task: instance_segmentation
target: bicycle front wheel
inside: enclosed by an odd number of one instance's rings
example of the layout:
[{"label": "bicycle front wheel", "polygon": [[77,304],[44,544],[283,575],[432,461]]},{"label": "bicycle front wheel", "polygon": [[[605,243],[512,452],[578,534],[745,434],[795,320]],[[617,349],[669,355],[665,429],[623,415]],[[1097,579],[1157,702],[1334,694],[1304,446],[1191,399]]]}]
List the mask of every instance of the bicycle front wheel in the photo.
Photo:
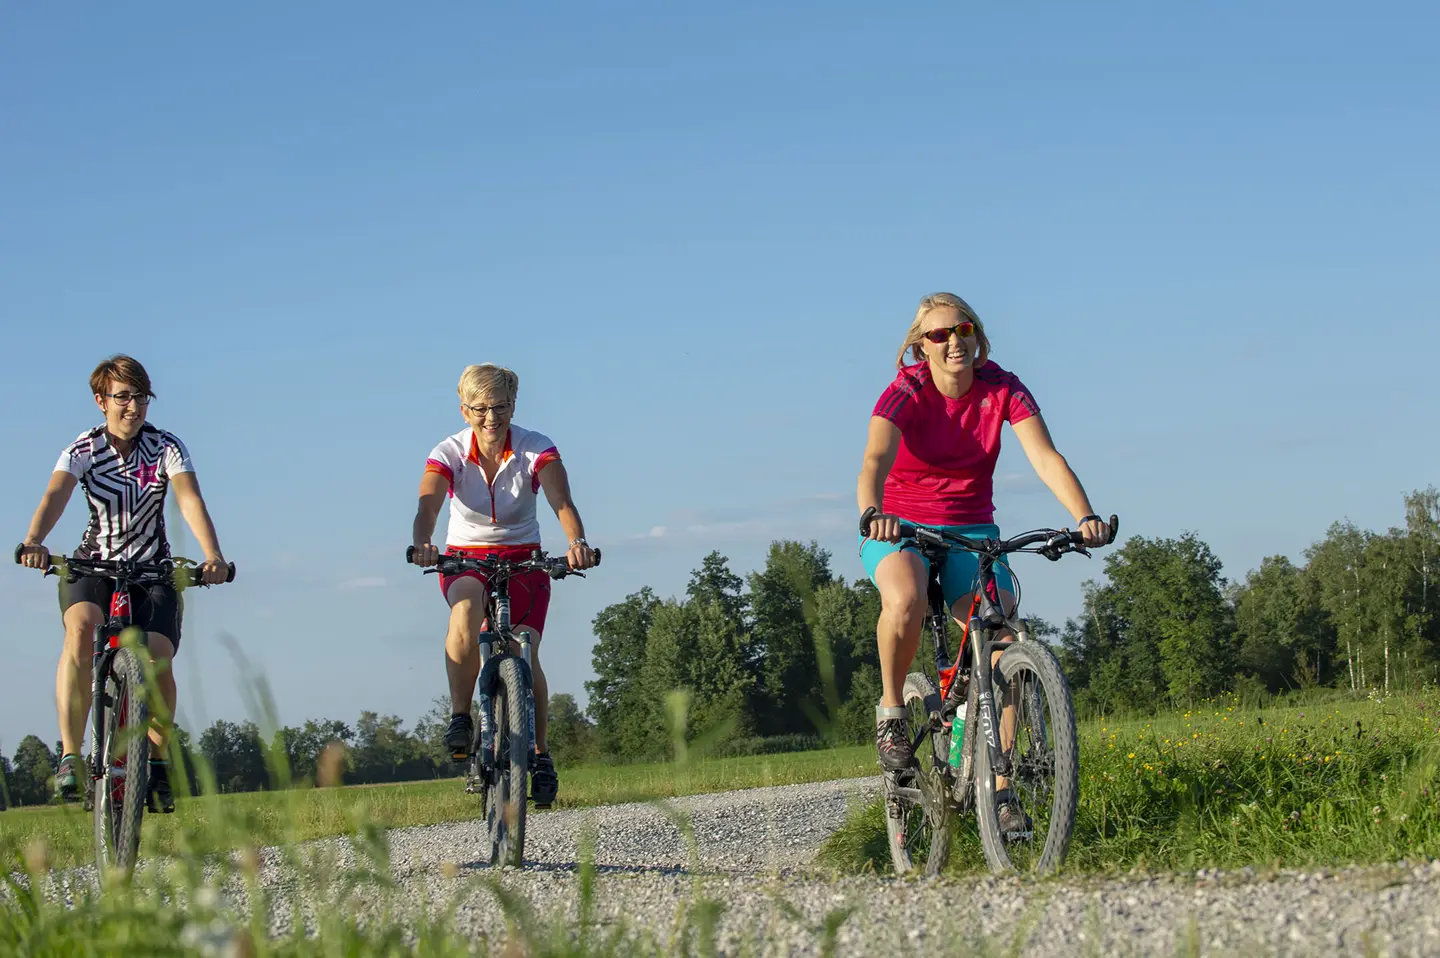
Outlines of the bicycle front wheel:
[{"label": "bicycle front wheel", "polygon": [[528,684],[521,660],[508,656],[498,666],[497,687],[491,701],[496,726],[494,738],[495,750],[491,759],[495,772],[492,786],[486,790],[486,810],[492,865],[522,867],[527,807],[529,762],[532,738],[528,704]]},{"label": "bicycle front wheel", "polygon": [[107,872],[117,869],[127,877],[133,869],[137,858],[143,812],[147,797],[149,764],[148,711],[141,666],[131,649],[119,649],[111,661],[110,670],[102,689],[104,700],[95,706],[102,708],[103,741],[91,744],[101,755],[101,778],[94,783],[95,795],[93,805],[97,861],[103,881]]},{"label": "bicycle front wheel", "polygon": [[[1000,739],[1012,766],[1008,782],[996,782],[991,754],[983,736],[976,741],[977,813],[980,836],[988,863],[994,873],[1044,874],[1057,870],[1066,859],[1078,803],[1078,755],[1074,714],[1068,685],[1052,653],[1040,642],[1015,642],[999,657],[994,674],[997,706],[1001,706]],[[1008,791],[1009,807],[1002,813],[1000,806]]]}]

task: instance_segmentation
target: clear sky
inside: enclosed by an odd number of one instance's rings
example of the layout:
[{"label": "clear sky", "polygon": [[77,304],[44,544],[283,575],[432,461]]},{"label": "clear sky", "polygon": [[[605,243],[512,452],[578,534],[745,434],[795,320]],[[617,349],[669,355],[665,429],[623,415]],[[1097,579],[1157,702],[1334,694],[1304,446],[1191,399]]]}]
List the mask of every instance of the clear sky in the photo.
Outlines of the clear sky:
[{"label": "clear sky", "polygon": [[[748,572],[777,536],[819,540],[839,573],[856,578],[854,486],[868,417],[919,297],[942,288],[964,295],[986,321],[997,361],[1027,382],[1099,511],[1121,513],[1124,534],[1201,534],[1236,578],[1275,552],[1296,556],[1341,516],[1376,529],[1400,522],[1402,493],[1440,480],[1434,429],[1440,288],[1440,71],[1432,46],[1440,18],[1431,4],[1032,4],[1016,10],[961,4],[453,4],[423,10],[352,0],[301,4],[8,5],[0,20],[0,371],[7,388],[0,526],[19,542],[61,448],[99,420],[85,378],[105,354],[128,351],[148,365],[159,395],[149,417],[187,442],[237,582],[190,596],[179,663],[182,717],[191,727],[245,715],[225,634],[270,678],[283,720],[391,711],[412,722],[443,689],[444,607],[433,579],[402,563],[424,458],[438,439],[461,428],[454,385],[465,364],[494,360],[520,373],[518,421],[557,440],[602,568],[556,586],[544,651],[553,689],[584,695],[595,612],[645,584],[674,595],[712,547]],[[14,566],[0,576],[0,749],[32,731],[54,740],[53,671],[61,637],[54,582]],[[1034,477],[1009,431],[997,489],[998,520],[1011,533],[1069,519]],[[1017,562],[1031,612],[1063,621],[1100,562]],[[78,496],[48,544],[73,549],[86,512]]]}]

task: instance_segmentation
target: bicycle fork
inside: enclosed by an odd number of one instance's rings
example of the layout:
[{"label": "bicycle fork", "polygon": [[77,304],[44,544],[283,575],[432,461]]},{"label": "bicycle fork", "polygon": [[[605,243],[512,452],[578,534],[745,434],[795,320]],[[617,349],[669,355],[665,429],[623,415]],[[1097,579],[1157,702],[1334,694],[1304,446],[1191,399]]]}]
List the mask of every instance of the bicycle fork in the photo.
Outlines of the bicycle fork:
[{"label": "bicycle fork", "polygon": [[[502,594],[495,597],[493,623],[495,631],[482,633],[478,638],[480,661],[479,695],[480,699],[480,762],[482,769],[488,769],[492,764],[496,719],[493,713],[493,690],[498,681],[498,668],[488,667],[495,656],[493,645],[496,640],[504,643],[507,654],[510,640],[518,641],[520,648],[519,658],[523,661],[525,673],[529,673],[531,665],[531,632],[523,628],[518,635],[512,633],[510,623],[510,603],[508,595]],[[531,740],[530,752],[533,760],[534,746],[535,709],[533,692],[527,682],[526,704]]]},{"label": "bicycle fork", "polygon": [[973,677],[977,691],[977,709],[981,735],[991,757],[991,767],[996,775],[1008,777],[1012,771],[1010,755],[1003,750],[999,734],[999,723],[994,691],[995,683],[989,659],[995,651],[1007,644],[992,640],[995,618],[1004,619],[987,598],[978,613],[970,618],[968,626],[973,658]]}]

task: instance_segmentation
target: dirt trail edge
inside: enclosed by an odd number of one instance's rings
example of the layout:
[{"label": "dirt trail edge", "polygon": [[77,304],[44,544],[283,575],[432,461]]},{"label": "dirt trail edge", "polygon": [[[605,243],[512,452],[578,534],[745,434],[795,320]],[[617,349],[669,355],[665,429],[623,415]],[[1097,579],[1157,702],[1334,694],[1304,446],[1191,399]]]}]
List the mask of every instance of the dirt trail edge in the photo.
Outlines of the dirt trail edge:
[{"label": "dirt trail edge", "polygon": [[[860,955],[918,947],[928,954],[1119,955],[1440,955],[1440,862],[1259,876],[1248,872],[1206,873],[1134,879],[1072,879],[1039,883],[979,876],[935,881],[902,881],[887,877],[833,877],[811,867],[816,850],[854,807],[871,799],[879,789],[877,777],[693,796],[671,801],[671,812],[643,803],[534,814],[529,819],[525,869],[494,871],[485,864],[483,826],[477,821],[392,830],[389,835],[391,873],[419,920],[425,912],[453,906],[459,927],[474,936],[502,933],[505,924],[491,882],[497,879],[544,917],[574,922],[577,912],[580,841],[587,827],[595,832],[596,892],[592,919],[603,928],[621,922],[663,943],[674,939],[680,915],[700,896],[720,903],[719,943],[722,954],[820,954],[819,926],[836,909],[851,910],[837,934],[835,954]],[[293,884],[277,856],[267,854],[261,881],[275,888]],[[356,864],[348,840],[325,840],[342,869]],[[674,811],[689,823],[693,844],[684,839]],[[283,903],[272,919],[289,923]]]}]

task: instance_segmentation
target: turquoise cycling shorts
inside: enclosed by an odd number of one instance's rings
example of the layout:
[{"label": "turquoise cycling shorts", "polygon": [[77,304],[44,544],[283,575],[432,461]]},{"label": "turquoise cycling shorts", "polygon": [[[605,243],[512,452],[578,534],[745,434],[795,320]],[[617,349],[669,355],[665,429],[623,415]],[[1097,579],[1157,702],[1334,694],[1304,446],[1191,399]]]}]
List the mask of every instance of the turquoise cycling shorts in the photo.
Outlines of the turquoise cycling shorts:
[{"label": "turquoise cycling shorts", "polygon": [[[974,553],[952,547],[944,564],[940,579],[946,606],[952,608],[957,601],[972,597],[980,560]],[[929,563],[914,543],[891,543],[870,539],[859,535],[859,554],[866,573],[874,583],[876,568],[886,556],[905,550],[915,552],[929,574]],[[991,524],[948,526],[913,523],[918,526],[977,539],[1000,537],[998,526]],[[1009,571],[998,562],[993,568],[997,589],[1014,593],[1014,584]]]}]

